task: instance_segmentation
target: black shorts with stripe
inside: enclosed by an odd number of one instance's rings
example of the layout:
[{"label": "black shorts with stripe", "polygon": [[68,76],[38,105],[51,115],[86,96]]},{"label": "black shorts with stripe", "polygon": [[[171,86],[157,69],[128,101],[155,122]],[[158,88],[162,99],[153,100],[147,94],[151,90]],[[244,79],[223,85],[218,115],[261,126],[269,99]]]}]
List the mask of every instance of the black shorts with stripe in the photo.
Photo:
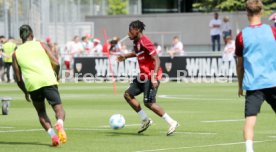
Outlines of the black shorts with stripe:
[{"label": "black shorts with stripe", "polygon": [[262,105],[264,101],[268,101],[266,102],[271,106],[275,113],[276,113],[276,87],[271,88],[256,90],[248,91],[246,92],[245,111],[245,117],[252,116],[256,116],[260,111]]},{"label": "black shorts with stripe", "polygon": [[53,106],[59,104],[61,104],[60,94],[59,93],[57,85],[52,85],[54,86],[49,86],[43,87],[37,90],[29,92],[31,98],[33,102],[44,102],[46,98],[48,102],[48,103]]},{"label": "black shorts with stripe", "polygon": [[[144,100],[143,98],[144,103],[152,103],[156,102],[156,96],[158,88],[153,88],[151,80],[148,80],[142,81],[136,78],[133,81],[130,85],[127,91],[126,91],[129,95],[134,96],[136,96],[142,93],[144,94]],[[160,83],[158,80],[158,85],[159,87]]]}]

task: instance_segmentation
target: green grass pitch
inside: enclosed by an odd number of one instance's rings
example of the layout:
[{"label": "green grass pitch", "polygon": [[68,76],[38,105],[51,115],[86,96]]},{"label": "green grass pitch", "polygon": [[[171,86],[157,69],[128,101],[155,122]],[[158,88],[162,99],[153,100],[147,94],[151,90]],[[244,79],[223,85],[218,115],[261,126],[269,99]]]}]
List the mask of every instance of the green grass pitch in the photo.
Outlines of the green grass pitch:
[{"label": "green grass pitch", "polygon": [[[51,141],[48,135],[42,128],[38,120],[37,114],[31,103],[26,102],[23,95],[16,84],[0,84],[0,97],[8,96],[13,98],[8,115],[0,115],[0,152],[106,152],[178,152],[240,152],[245,151],[242,134],[243,120],[244,98],[237,98],[237,83],[211,84],[189,83],[179,83],[173,82],[161,84],[158,93],[157,102],[174,118],[180,122],[180,126],[172,136],[166,136],[168,126],[165,121],[154,114],[143,106],[148,115],[153,119],[154,123],[148,130],[141,135],[137,134],[139,126],[140,120],[138,116],[123,99],[124,90],[128,88],[128,83],[117,83],[117,95],[113,95],[113,88],[111,83],[70,83],[60,84],[59,88],[66,114],[65,128],[68,136],[68,142],[58,147],[51,147]],[[255,142],[254,147],[256,152],[276,152],[276,126],[275,115],[267,103],[264,103],[255,128]],[[109,117],[114,113],[119,113],[125,116],[126,122],[126,127],[119,130],[111,130],[108,125]],[[47,103],[47,110],[53,124],[55,123],[54,114],[50,106]],[[141,103],[142,96],[137,97]]]}]

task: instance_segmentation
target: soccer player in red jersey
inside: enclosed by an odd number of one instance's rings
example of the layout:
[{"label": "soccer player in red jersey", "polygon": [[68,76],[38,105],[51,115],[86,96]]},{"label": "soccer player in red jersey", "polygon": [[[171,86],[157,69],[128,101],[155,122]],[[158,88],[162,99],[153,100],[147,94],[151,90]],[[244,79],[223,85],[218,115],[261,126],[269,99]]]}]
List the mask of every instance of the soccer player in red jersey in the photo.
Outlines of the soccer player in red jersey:
[{"label": "soccer player in red jersey", "polygon": [[131,41],[132,40],[134,44],[134,51],[128,54],[118,56],[118,62],[123,61],[128,58],[137,57],[140,69],[140,73],[138,77],[134,79],[130,86],[125,92],[124,97],[129,104],[138,114],[142,120],[142,124],[140,129],[138,133],[144,132],[152,123],[152,121],[142,109],[139,103],[134,96],[140,95],[138,94],[144,93],[144,105],[166,121],[169,125],[169,129],[166,135],[171,135],[176,129],[179,125],[178,122],[171,118],[156,102],[156,96],[158,87],[160,84],[160,80],[162,76],[162,70],[160,66],[160,61],[153,43],[142,33],[145,28],[145,24],[138,20],[137,20],[130,23],[129,30],[128,34]]}]

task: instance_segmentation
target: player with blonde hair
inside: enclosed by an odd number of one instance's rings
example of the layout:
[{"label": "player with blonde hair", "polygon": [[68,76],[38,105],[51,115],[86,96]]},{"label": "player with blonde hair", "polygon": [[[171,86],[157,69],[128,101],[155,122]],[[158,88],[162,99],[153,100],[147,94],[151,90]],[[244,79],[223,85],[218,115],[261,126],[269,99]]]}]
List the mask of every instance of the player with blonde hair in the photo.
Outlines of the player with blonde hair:
[{"label": "player with blonde hair", "polygon": [[260,111],[262,103],[266,100],[271,107],[276,112],[276,68],[276,28],[270,26],[266,24],[262,24],[261,20],[261,16],[263,8],[262,0],[247,0],[246,5],[247,14],[250,25],[242,30],[237,36],[236,41],[236,54],[238,62],[237,65],[237,70],[239,86],[238,93],[239,96],[243,96],[243,90],[246,90],[245,103],[245,116],[244,133],[244,137],[246,148],[246,152],[253,152],[254,127],[255,127],[257,115]]}]

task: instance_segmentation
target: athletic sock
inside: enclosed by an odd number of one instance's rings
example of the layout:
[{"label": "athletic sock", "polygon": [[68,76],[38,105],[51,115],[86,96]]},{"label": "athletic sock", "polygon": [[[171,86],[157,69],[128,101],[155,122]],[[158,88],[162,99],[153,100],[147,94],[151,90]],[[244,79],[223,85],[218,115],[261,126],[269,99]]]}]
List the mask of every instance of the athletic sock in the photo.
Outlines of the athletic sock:
[{"label": "athletic sock", "polygon": [[47,132],[51,138],[56,135],[56,134],[53,128],[49,128]]},{"label": "athletic sock", "polygon": [[174,120],[166,113],[161,117],[170,125],[174,122],[176,121]]},{"label": "athletic sock", "polygon": [[57,122],[57,123],[62,125],[63,128],[64,121],[62,119],[58,119]]},{"label": "athletic sock", "polygon": [[246,140],[245,144],[246,146],[246,152],[254,152],[253,147],[253,141],[251,140]]},{"label": "athletic sock", "polygon": [[148,117],[146,113],[141,109],[138,113],[138,114],[140,117],[140,118],[142,121],[148,119]]}]

